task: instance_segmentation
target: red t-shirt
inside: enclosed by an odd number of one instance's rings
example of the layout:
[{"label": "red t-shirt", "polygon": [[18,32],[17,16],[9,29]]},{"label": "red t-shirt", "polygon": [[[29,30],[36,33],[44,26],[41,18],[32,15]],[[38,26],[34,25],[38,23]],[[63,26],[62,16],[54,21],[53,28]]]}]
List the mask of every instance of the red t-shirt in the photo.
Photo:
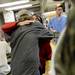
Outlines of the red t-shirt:
[{"label": "red t-shirt", "polygon": [[45,65],[47,60],[51,60],[52,52],[52,50],[50,44],[50,40],[44,40],[39,43],[40,51],[39,50],[40,61],[41,65],[40,65],[42,73],[45,73]]}]

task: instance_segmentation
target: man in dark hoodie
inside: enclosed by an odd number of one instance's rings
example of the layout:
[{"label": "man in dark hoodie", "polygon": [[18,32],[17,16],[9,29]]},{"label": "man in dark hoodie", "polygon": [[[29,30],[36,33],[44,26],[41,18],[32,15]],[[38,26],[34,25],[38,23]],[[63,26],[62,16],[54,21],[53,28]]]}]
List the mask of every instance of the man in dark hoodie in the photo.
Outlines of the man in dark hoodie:
[{"label": "man in dark hoodie", "polygon": [[[18,16],[19,14],[19,19],[20,23],[16,24],[18,25],[18,27],[15,28],[15,32],[12,33],[11,39],[12,55],[11,67],[11,71],[12,75],[40,75],[39,72],[39,67],[40,63],[39,58],[39,46],[38,42],[40,42],[37,40],[41,39],[45,39],[45,40],[47,39],[48,40],[52,38],[52,36],[49,32],[49,31],[45,29],[43,25],[38,22],[35,22],[32,20],[30,12],[26,10],[21,10],[20,12],[19,10]],[[28,22],[26,23],[26,25],[24,21]],[[19,27],[19,25],[23,25],[21,26]]]}]

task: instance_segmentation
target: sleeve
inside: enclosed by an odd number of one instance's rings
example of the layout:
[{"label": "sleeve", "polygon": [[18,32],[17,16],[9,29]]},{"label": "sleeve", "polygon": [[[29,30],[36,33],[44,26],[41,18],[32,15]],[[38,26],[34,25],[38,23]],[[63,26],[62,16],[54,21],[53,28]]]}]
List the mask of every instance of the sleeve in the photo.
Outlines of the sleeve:
[{"label": "sleeve", "polygon": [[48,27],[48,29],[53,28],[52,24],[52,20],[53,19],[49,20]]},{"label": "sleeve", "polygon": [[5,23],[5,24],[1,26],[3,27],[1,27],[3,31],[7,33],[11,31],[11,29],[16,27],[17,26],[17,22],[10,22],[9,23]]}]

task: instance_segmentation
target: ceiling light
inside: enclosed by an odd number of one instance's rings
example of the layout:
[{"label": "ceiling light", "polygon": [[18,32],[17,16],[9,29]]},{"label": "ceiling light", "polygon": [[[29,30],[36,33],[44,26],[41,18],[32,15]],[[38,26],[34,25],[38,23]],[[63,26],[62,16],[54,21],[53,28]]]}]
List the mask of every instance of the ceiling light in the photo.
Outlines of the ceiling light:
[{"label": "ceiling light", "polygon": [[28,3],[30,1],[28,0],[23,0],[21,1],[17,1],[8,3],[0,4],[0,9],[2,7],[6,7],[10,6],[17,5],[25,3]]},{"label": "ceiling light", "polygon": [[20,9],[27,8],[32,6],[32,4],[28,4],[27,5],[23,5],[12,7],[6,8],[4,9],[9,11],[10,10],[16,10]]}]

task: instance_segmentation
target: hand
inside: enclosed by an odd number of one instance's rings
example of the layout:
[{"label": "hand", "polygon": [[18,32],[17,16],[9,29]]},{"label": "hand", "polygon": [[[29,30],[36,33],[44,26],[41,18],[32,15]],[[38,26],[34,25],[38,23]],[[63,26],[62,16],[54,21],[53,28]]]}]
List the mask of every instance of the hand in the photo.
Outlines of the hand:
[{"label": "hand", "polygon": [[19,22],[18,25],[20,26],[27,25],[35,21],[31,20],[27,20],[25,21]]},{"label": "hand", "polygon": [[49,29],[53,32],[56,32],[56,30],[52,28]]},{"label": "hand", "polygon": [[51,75],[50,72],[46,72],[42,75]]}]

